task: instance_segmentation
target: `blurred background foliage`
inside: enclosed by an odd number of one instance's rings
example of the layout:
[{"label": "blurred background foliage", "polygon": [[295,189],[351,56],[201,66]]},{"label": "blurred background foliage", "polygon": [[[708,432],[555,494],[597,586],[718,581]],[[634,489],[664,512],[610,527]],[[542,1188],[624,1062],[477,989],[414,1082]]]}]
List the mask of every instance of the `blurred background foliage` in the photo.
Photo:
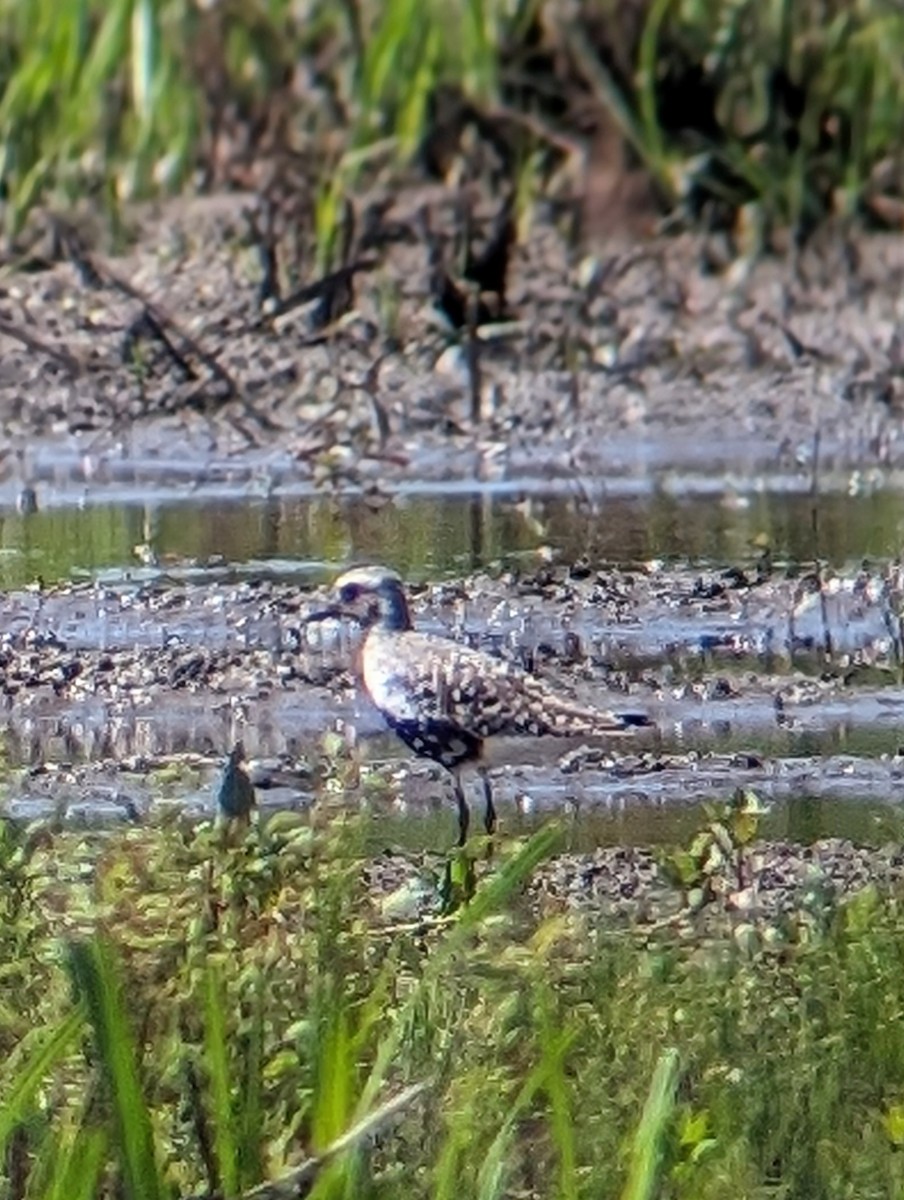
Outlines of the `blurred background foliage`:
[{"label": "blurred background foliage", "polygon": [[326,200],[366,179],[455,175],[467,139],[487,144],[509,186],[535,175],[534,187],[574,192],[640,170],[652,185],[657,213],[688,224],[787,227],[804,238],[829,214],[900,225],[904,10],[890,0],[387,0],[111,0],[2,0],[0,10],[0,124],[7,227],[13,231],[41,198],[58,204],[89,196],[114,206],[127,199],[183,190],[256,186],[266,172],[292,165]]}]

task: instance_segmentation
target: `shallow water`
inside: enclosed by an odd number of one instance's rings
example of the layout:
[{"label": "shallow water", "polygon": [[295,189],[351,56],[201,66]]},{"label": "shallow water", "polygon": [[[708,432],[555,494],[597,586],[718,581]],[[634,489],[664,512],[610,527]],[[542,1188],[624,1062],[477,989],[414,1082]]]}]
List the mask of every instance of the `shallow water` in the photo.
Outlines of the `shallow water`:
[{"label": "shallow water", "polygon": [[546,551],[569,562],[585,555],[592,565],[641,563],[657,558],[694,565],[741,566],[752,563],[768,550],[776,561],[807,564],[818,558],[834,566],[896,558],[904,542],[904,495],[883,488],[855,495],[831,494],[818,497],[784,491],[700,493],[665,490],[639,495],[589,498],[586,490],[551,495],[508,484],[504,490],[450,494],[410,492],[392,499],[222,496],[218,499],[189,497],[142,503],[63,504],[28,514],[0,510],[0,586],[7,589],[80,577],[139,580],[160,575],[201,580],[263,573],[306,580],[327,578],[337,564],[362,559],[392,563],[410,579],[430,579],[490,567],[533,562]]},{"label": "shallow water", "polygon": [[[856,844],[880,846],[904,841],[904,814],[900,809],[868,797],[853,797],[846,800],[805,793],[770,806],[760,822],[761,837],[806,845],[823,838],[847,838]],[[656,806],[636,804],[614,811],[607,809],[588,809],[570,813],[562,820],[563,848],[571,852],[586,853],[599,846],[636,845],[673,846],[677,843],[687,844],[712,815],[702,805]],[[399,849],[413,853],[445,851],[454,833],[454,809],[450,807],[417,815],[410,814],[373,814],[366,831],[367,846],[372,853]],[[523,836],[537,831],[549,817],[545,811],[523,813],[516,811],[504,814],[503,836]]]},{"label": "shallow water", "polygon": [[[851,492],[813,496],[784,486],[738,492],[701,479],[696,491],[676,483],[606,496],[584,484],[544,493],[511,484],[477,493],[410,488],[390,501],[383,498],[213,495],[77,506],[62,502],[32,513],[0,513],[0,585],[8,592],[40,581],[91,580],[101,587],[60,597],[33,591],[7,603],[7,629],[53,633],[74,649],[154,648],[175,637],[187,646],[252,648],[282,636],[272,622],[251,620],[238,635],[222,605],[203,602],[214,587],[266,577],[308,585],[328,580],[342,563],[363,559],[389,562],[415,582],[459,577],[473,571],[523,567],[527,573],[549,558],[599,568],[670,562],[687,572],[734,567],[751,570],[764,558],[806,571],[818,558],[848,579],[865,560],[877,567],[898,557],[904,536],[904,495],[851,478]],[[567,776],[558,769],[561,747],[519,745],[495,779],[508,830],[530,829],[550,813],[565,813],[576,848],[607,841],[667,841],[683,838],[700,822],[700,802],[724,800],[736,786],[752,786],[772,808],[764,829],[788,838],[842,835],[872,842],[897,829],[904,690],[890,675],[790,701],[779,717],[770,687],[751,686],[752,673],[819,674],[818,659],[773,662],[772,647],[786,635],[787,613],[752,606],[744,621],[717,611],[663,608],[643,612],[635,622],[608,627],[604,616],[590,610],[569,626],[589,646],[605,643],[613,660],[656,667],[674,681],[646,705],[659,728],[658,754],[702,756],[657,772],[586,771]],[[116,778],[117,762],[201,752],[208,760],[196,776],[167,786],[163,800],[210,812],[222,753],[241,735],[251,757],[306,754],[337,718],[353,721],[364,739],[381,732],[379,717],[365,704],[291,691],[263,697],[250,708],[188,689],[123,709],[96,697],[67,699],[9,717],[3,753],[7,768],[104,764],[101,781],[74,776],[62,793],[54,782],[16,779],[6,790],[7,810],[27,817],[64,809],[75,820],[115,821],[153,812],[160,781],[140,785]],[[414,771],[401,802],[375,817],[373,838],[424,850],[447,845],[455,810],[442,789]],[[818,643],[822,622],[829,620],[836,649],[855,655],[886,636],[885,611],[876,604],[854,618],[840,600],[821,610],[802,602],[794,616],[797,639]],[[564,632],[555,609],[525,615],[475,603],[469,608],[469,628],[492,639],[554,643]],[[201,598],[196,607],[156,616],[126,603],[131,590],[185,583]],[[261,796],[267,807],[309,804],[312,785],[305,783]],[[733,693],[710,697],[685,686],[687,680],[716,673],[732,682]],[[373,753],[398,755],[398,747],[377,737]],[[740,766],[746,755],[763,761],[761,767]]]}]

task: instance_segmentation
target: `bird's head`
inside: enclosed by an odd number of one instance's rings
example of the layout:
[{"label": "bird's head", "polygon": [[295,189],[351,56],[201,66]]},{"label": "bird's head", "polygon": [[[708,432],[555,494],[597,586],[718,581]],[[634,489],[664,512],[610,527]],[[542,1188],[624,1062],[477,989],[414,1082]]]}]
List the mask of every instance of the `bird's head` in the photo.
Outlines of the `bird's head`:
[{"label": "bird's head", "polygon": [[402,579],[394,570],[379,566],[361,566],[352,568],[338,577],[333,586],[334,604],[328,609],[308,619],[315,619],[327,616],[345,616],[353,618],[366,628],[378,624],[393,630],[406,630],[411,628],[410,613]]}]

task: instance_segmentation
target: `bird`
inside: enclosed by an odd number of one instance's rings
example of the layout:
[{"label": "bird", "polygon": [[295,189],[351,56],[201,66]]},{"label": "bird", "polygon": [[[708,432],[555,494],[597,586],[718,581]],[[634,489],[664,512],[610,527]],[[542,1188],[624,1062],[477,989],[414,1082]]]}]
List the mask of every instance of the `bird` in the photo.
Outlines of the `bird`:
[{"label": "bird", "polygon": [[459,846],[466,845],[471,813],[462,787],[461,772],[467,765],[476,764],[482,782],[486,806],[484,824],[488,835],[495,831],[496,816],[489,779],[482,759],[485,739],[498,735],[522,735],[568,737],[626,733],[634,726],[651,724],[644,714],[619,714],[581,705],[514,664],[444,636],[415,630],[403,581],[398,572],[383,566],[356,566],[342,573],[333,584],[334,603],[307,618],[352,617],[366,630],[357,668],[363,687],[388,725],[417,756],[438,761],[451,774],[458,810]]},{"label": "bird", "polygon": [[217,797],[218,811],[228,821],[235,820],[243,824],[248,824],[252,810],[256,804],[255,790],[247,769],[243,741],[237,741],[228,755]]}]

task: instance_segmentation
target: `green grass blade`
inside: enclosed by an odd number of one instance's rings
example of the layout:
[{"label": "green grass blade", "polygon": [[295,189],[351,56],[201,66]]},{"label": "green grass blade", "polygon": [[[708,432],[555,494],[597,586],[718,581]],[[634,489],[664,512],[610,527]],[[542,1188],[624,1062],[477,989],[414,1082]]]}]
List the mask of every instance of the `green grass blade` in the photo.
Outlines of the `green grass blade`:
[{"label": "green grass blade", "polygon": [[503,906],[528,878],[537,865],[551,855],[562,840],[562,830],[557,824],[549,824],[537,832],[501,870],[481,888],[468,906],[462,910],[457,921],[440,946],[435,949],[417,984],[411,990],[397,1013],[392,1026],[379,1045],[374,1063],[355,1110],[354,1119],[360,1121],[373,1105],[400,1044],[410,1015],[450,958],[461,950],[470,939],[476,926],[489,915]]},{"label": "green grass blade", "polygon": [[240,1190],[238,1167],[239,1151],[230,1092],[230,1075],[223,993],[219,972],[213,964],[209,964],[205,975],[205,1018],[204,1041],[205,1064],[210,1086],[214,1140],[223,1193],[228,1198],[236,1196]]},{"label": "green grass blade", "polygon": [[656,174],[657,179],[664,181],[667,176],[665,165],[665,148],[662,128],[659,121],[657,95],[657,68],[659,60],[659,31],[672,0],[654,0],[649,8],[640,43],[638,82],[640,116],[646,150],[646,160]]},{"label": "green grass blade", "polygon": [[259,1182],[263,1174],[263,1148],[262,1139],[265,1122],[263,1084],[265,1029],[265,992],[263,976],[258,972],[255,980],[245,1044],[243,1087],[239,1117],[240,1128],[239,1161],[241,1187],[244,1189]]},{"label": "green grass blade", "polygon": [[467,1152],[470,1145],[470,1140],[465,1129],[455,1125],[449,1132],[438,1156],[434,1174],[434,1200],[455,1200],[459,1193],[458,1169],[460,1161]]},{"label": "green grass blade", "polygon": [[562,831],[558,825],[552,823],[545,826],[532,836],[519,852],[483,885],[479,888],[474,898],[462,912],[455,928],[450,936],[450,940],[463,941],[470,932],[488,916],[503,907],[539,864],[547,859],[561,845]]},{"label": "green grass blade", "polygon": [[80,1009],[74,1009],[51,1033],[47,1039],[40,1047],[28,1051],[24,1067],[11,1086],[7,1097],[0,1110],[0,1158],[3,1154],[11,1133],[24,1117],[36,1091],[51,1069],[64,1058],[83,1025],[84,1015]]},{"label": "green grass blade", "polygon": [[125,1195],[128,1200],[162,1200],[163,1186],[155,1155],[151,1117],[140,1082],[136,1045],[123,1002],[120,975],[112,950],[100,937],[88,941],[70,943],[68,950],[68,967],[78,992],[84,999],[96,1043],[101,1066],[111,1097]]},{"label": "green grass blade", "polygon": [[413,155],[424,132],[425,119],[430,97],[435,86],[438,62],[441,56],[440,47],[441,34],[437,26],[431,26],[425,39],[425,44],[405,97],[401,103],[397,123],[397,131],[401,153],[406,157]]},{"label": "green grass blade", "polygon": [[[366,44],[361,94],[369,127],[375,115],[383,106],[387,95],[398,82],[397,73],[399,57],[404,53],[408,43],[429,27],[429,18],[426,27],[417,21],[414,0],[387,0],[380,13],[379,21]],[[371,127],[369,133],[374,134]]]},{"label": "green grass blade", "polygon": [[541,1063],[545,1071],[544,1087],[549,1101],[552,1136],[559,1160],[559,1184],[558,1195],[564,1200],[577,1200],[576,1154],[573,1116],[569,1102],[568,1089],[565,1068],[565,1055],[576,1037],[572,1031],[557,1035],[551,1000],[548,995],[543,995],[541,1025],[540,1029],[542,1050]]},{"label": "green grass blade", "polygon": [[519,1119],[545,1084],[546,1064],[541,1063],[533,1068],[511,1104],[507,1115],[489,1148],[478,1176],[477,1200],[495,1200],[503,1194],[508,1152]]},{"label": "green grass blade", "polygon": [[141,125],[146,128],[153,118],[154,98],[154,85],[157,57],[157,34],[155,18],[151,0],[137,0],[132,11],[132,43],[131,66],[132,101]]},{"label": "green grass blade", "polygon": [[655,1070],[639,1125],[634,1136],[629,1177],[622,1195],[622,1200],[651,1200],[656,1191],[658,1181],[662,1143],[667,1123],[674,1109],[679,1060],[677,1051],[669,1048],[660,1057]]},{"label": "green grass blade", "polygon": [[94,39],[84,65],[80,82],[80,90],[83,97],[94,94],[115,71],[122,62],[128,61],[129,31],[132,14],[132,0],[116,0],[113,6],[106,10],[103,20]]},{"label": "green grass blade", "polygon": [[54,1170],[46,1191],[42,1195],[41,1200],[91,1200],[98,1195],[98,1186],[105,1159],[107,1139],[103,1129],[86,1130],[77,1126],[68,1130],[54,1149]]},{"label": "green grass blade", "polygon": [[497,49],[497,32],[494,27],[494,6],[485,0],[466,0],[461,7],[461,26],[459,38],[462,49],[462,67],[467,91],[483,100],[494,101],[496,90],[496,73],[498,68]]},{"label": "green grass blade", "polygon": [[355,1065],[352,1059],[347,1014],[343,1007],[342,996],[335,995],[328,1016],[320,1032],[319,1058],[311,1125],[313,1147],[318,1151],[323,1150],[347,1129],[351,1104],[350,1099],[355,1081]]}]

